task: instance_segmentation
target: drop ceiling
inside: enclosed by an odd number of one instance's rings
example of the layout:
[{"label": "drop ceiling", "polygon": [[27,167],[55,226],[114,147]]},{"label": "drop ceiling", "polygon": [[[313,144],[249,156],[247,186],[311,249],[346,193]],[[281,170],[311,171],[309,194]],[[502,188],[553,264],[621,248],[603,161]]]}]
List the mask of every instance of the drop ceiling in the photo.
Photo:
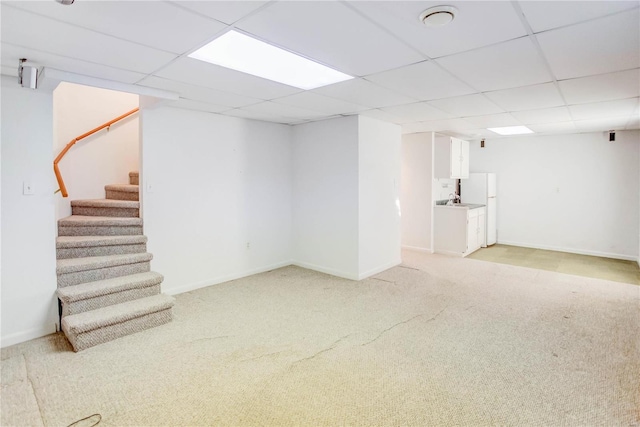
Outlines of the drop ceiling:
[{"label": "drop ceiling", "polygon": [[[404,133],[437,131],[469,138],[496,137],[487,127],[526,125],[537,133],[548,134],[633,129],[640,127],[640,1],[423,1],[101,1],[79,0],[69,7],[50,1],[1,1],[1,73],[16,76],[19,57],[50,68],[112,81],[174,92],[180,95],[173,107],[288,124],[296,124],[339,116],[361,114],[401,125]],[[354,76],[351,80],[307,91],[192,59],[187,55],[232,28]],[[417,20],[422,10],[444,3],[458,8],[456,19],[446,27],[428,28]]]}]

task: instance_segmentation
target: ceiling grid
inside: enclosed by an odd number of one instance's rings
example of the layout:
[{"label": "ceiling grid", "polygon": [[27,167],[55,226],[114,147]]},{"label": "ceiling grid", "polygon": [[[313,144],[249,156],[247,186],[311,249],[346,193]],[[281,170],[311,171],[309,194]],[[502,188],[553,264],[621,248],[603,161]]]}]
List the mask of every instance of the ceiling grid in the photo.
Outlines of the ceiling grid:
[{"label": "ceiling grid", "polygon": [[[640,128],[640,1],[448,1],[258,1],[117,1],[79,2],[65,7],[54,1],[1,1],[1,73],[16,76],[18,58],[24,57],[43,66],[103,80],[178,93],[179,99],[172,106],[215,114],[292,124],[348,115],[362,114],[401,125],[404,133],[436,131],[470,139],[495,136],[487,127],[524,125],[541,134]],[[187,55],[232,29],[354,76],[351,80],[307,91],[193,59]],[[423,10],[444,4],[457,8],[454,20],[445,27],[434,28],[423,26],[418,17]]]}]

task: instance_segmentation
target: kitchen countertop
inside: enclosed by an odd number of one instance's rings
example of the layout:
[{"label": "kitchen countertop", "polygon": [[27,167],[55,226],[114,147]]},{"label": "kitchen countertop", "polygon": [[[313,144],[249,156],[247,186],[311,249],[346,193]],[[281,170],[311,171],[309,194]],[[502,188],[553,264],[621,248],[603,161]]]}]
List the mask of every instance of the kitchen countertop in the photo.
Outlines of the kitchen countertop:
[{"label": "kitchen countertop", "polygon": [[474,204],[458,203],[460,204],[448,205],[436,205],[435,208],[459,209],[465,208],[470,210],[473,209],[481,208],[487,206],[483,204]]}]

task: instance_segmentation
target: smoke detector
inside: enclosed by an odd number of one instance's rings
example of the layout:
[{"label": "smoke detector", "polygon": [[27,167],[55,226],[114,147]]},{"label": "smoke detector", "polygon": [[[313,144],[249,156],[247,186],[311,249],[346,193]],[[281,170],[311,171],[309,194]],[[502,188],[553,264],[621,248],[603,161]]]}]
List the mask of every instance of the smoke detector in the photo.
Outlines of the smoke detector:
[{"label": "smoke detector", "polygon": [[457,12],[456,8],[452,6],[437,6],[428,9],[421,13],[419,17],[420,21],[425,25],[429,27],[440,27],[448,24],[454,19]]}]

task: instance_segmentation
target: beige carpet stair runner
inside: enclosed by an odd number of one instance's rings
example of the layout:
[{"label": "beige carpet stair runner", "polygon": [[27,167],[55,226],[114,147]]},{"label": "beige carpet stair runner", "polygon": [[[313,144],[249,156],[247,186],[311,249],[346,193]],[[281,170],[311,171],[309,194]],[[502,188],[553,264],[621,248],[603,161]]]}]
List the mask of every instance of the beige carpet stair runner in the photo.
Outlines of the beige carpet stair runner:
[{"label": "beige carpet stair runner", "polygon": [[129,174],[130,185],[105,185],[106,199],[92,200],[75,200],[71,202],[72,216],[58,220],[57,257],[58,296],[62,305],[62,329],[73,346],[74,350],[78,351],[131,334],[164,324],[171,321],[174,298],[160,293],[163,275],[150,271],[151,254],[146,252],[147,237],[143,235],[143,220],[139,216],[139,180],[137,171]]}]

